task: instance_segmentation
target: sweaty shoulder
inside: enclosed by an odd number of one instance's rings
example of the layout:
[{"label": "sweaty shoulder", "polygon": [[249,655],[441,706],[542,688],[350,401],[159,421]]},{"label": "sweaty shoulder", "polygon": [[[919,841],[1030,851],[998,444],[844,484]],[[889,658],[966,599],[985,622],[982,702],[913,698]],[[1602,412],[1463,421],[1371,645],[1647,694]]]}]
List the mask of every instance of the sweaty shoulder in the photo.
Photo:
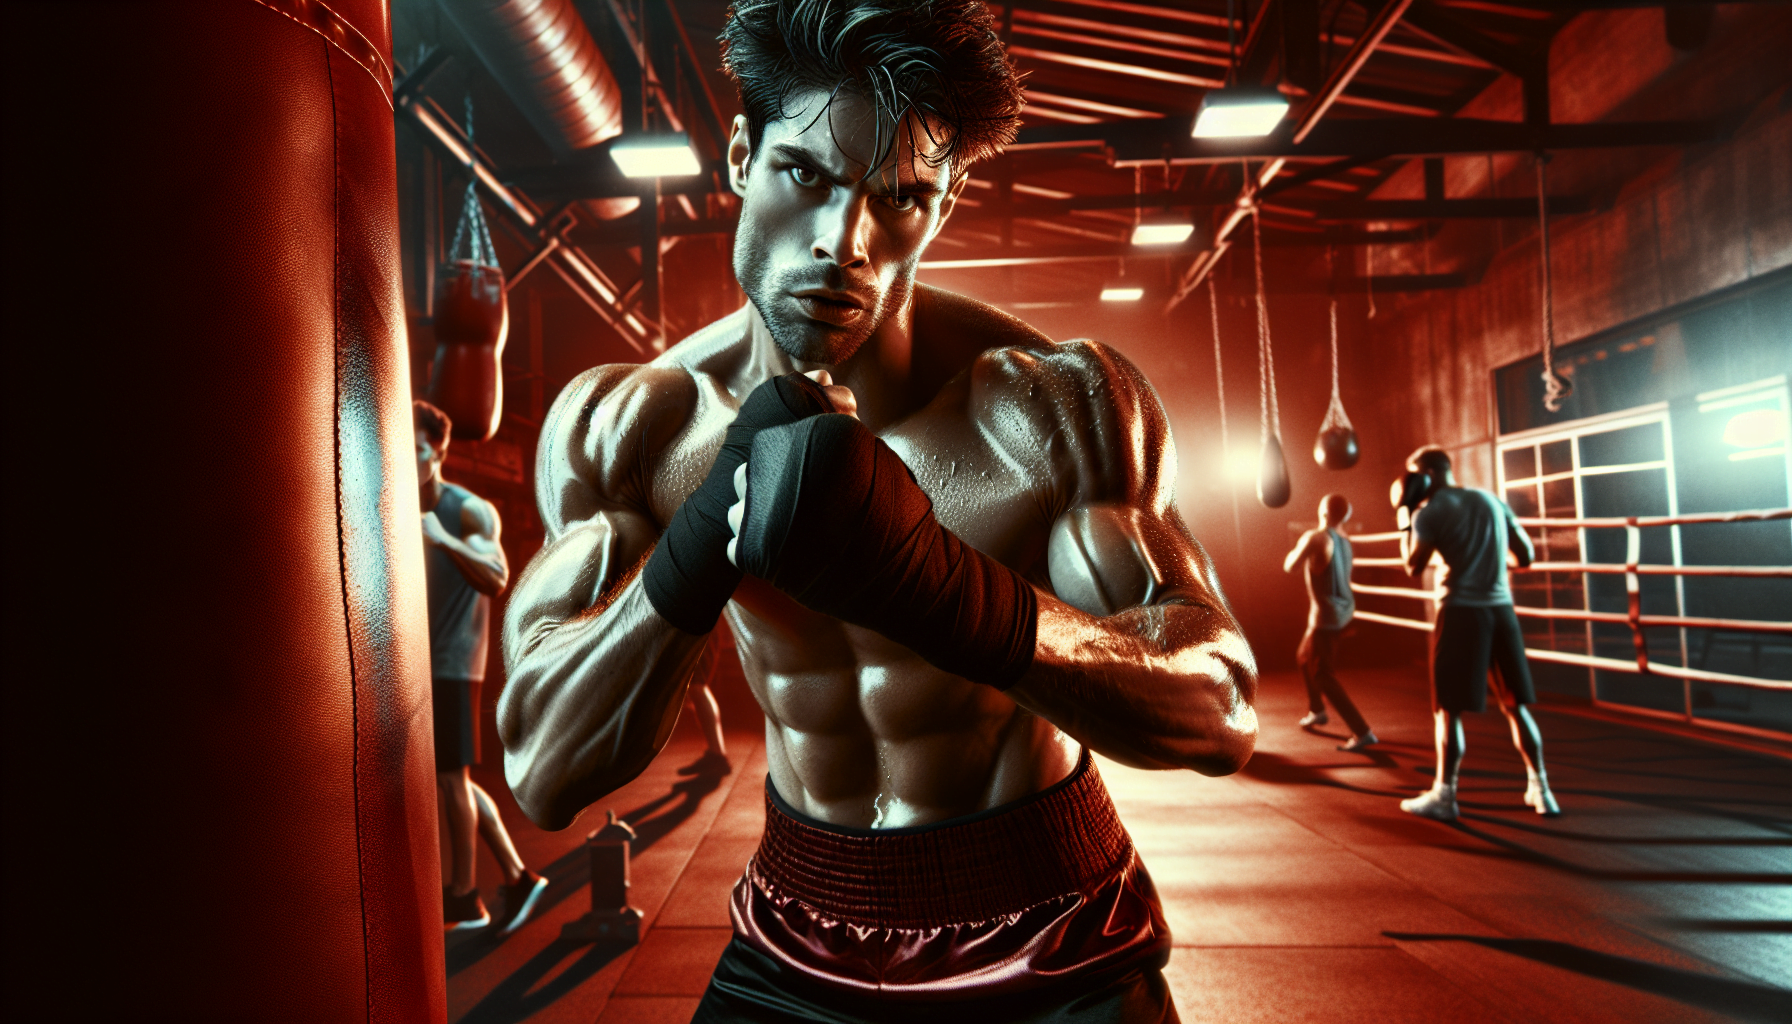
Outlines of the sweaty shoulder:
[{"label": "sweaty shoulder", "polygon": [[1173,500],[1174,445],[1162,406],[1150,384],[1130,361],[1109,346],[1085,338],[1056,344],[1026,328],[1032,336],[986,350],[971,366],[969,402],[973,418],[1000,448],[1037,479],[1052,481],[1054,503],[1061,509],[1080,504],[1119,502],[1150,511],[1166,511]]},{"label": "sweaty shoulder", "polygon": [[543,425],[537,452],[537,500],[549,541],[573,524],[605,511],[628,510],[653,518],[655,487],[664,459],[704,405],[726,391],[722,382],[733,373],[740,358],[746,307],[695,332],[647,364],[611,364],[594,367],[572,380],[555,400]]},{"label": "sweaty shoulder", "polygon": [[675,366],[612,364],[590,368],[569,383],[556,399],[544,423],[537,451],[536,476],[537,501],[548,539],[556,538],[565,528],[605,511],[628,510],[651,516],[651,478],[656,455],[667,448],[687,424],[697,404],[698,390],[690,372]]}]

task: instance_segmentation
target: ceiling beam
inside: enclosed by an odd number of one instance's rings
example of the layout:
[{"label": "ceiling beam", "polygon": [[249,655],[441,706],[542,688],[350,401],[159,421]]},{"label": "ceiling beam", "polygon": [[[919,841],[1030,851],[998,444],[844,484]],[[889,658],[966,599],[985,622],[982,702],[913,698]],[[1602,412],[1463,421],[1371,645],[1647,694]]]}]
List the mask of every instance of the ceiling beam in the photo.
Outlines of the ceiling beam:
[{"label": "ceiling beam", "polygon": [[[1382,200],[1349,200],[1321,202],[1308,206],[1321,221],[1360,221],[1462,219],[1537,218],[1537,200],[1525,198],[1461,198],[1456,199]],[[1553,215],[1568,215],[1592,212],[1597,207],[1590,196],[1553,196],[1548,199],[1548,212]]]},{"label": "ceiling beam", "polygon": [[1486,35],[1429,0],[1416,0],[1406,13],[1405,20],[1409,27],[1434,40],[1480,59],[1500,70],[1519,76],[1530,74],[1536,58]]},{"label": "ceiling beam", "polygon": [[[938,250],[922,260],[921,269],[966,269],[1108,261],[1122,259],[1135,260],[1183,256],[1197,252],[1199,246],[1193,243],[1169,247],[1140,247],[1124,242],[1101,244],[1031,245],[980,246],[962,249]],[[1329,227],[1309,233],[1278,231],[1265,224],[1264,240],[1265,248],[1400,244],[1425,240],[1434,233],[1429,227],[1422,227],[1384,231],[1367,231],[1359,228]]]},{"label": "ceiling beam", "polygon": [[1011,56],[1024,60],[1072,67],[1084,70],[1201,88],[1216,88],[1223,84],[1223,69],[1187,61],[1101,47],[1055,41],[1049,48],[1016,45],[1012,44],[1006,50]]},{"label": "ceiling beam", "polygon": [[1051,218],[1078,211],[1129,209],[1139,207],[1147,211],[1171,207],[1209,206],[1231,202],[1235,194],[1228,191],[1185,189],[1185,190],[1079,196],[1060,200],[1034,200],[1004,205],[992,200],[977,206],[969,206],[962,202],[957,207],[952,219],[952,223],[1001,218]]},{"label": "ceiling beam", "polygon": [[1304,142],[1295,143],[1287,126],[1262,139],[1197,139],[1189,137],[1190,118],[1167,118],[1078,125],[1054,125],[1023,128],[1013,149],[1104,146],[1112,150],[1116,163],[1162,163],[1166,147],[1174,164],[1233,163],[1243,160],[1331,160],[1635,146],[1696,144],[1718,138],[1722,129],[1717,121],[1661,121],[1531,125],[1518,122],[1463,118],[1357,118],[1327,122],[1313,128]]}]

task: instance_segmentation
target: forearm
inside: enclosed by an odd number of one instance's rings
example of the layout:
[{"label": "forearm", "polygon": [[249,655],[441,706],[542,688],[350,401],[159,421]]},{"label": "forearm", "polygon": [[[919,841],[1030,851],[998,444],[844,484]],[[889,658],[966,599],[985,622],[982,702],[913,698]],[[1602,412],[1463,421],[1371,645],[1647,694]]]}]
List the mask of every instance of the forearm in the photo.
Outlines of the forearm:
[{"label": "forearm", "polygon": [[1201,605],[1157,605],[1135,608],[1107,617],[1091,616],[1043,593],[1039,597],[1038,641],[1033,665],[1007,695],[1093,749],[1124,764],[1151,769],[1189,768],[1209,775],[1227,775],[1242,766],[1254,748],[1257,724],[1253,706],[1257,671],[1249,648],[1225,614]]},{"label": "forearm", "polygon": [[538,622],[507,648],[508,680],[498,708],[498,725],[505,749],[506,778],[527,815],[546,829],[568,826],[580,810],[637,777],[663,746],[675,722],[689,678],[706,638],[682,632],[655,612],[636,575],[601,609],[560,622]]},{"label": "forearm", "polygon": [[508,564],[501,550],[496,550],[490,554],[483,554],[457,539],[448,536],[438,545],[448,554],[469,584],[482,594],[494,596],[502,592],[508,581]]}]

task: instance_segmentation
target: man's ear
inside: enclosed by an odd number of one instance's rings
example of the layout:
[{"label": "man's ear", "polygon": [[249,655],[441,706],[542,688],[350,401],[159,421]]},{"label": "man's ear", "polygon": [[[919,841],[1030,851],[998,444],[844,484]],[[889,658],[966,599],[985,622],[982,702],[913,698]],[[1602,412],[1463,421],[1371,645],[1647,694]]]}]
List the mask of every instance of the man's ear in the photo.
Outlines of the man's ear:
[{"label": "man's ear", "polygon": [[733,120],[727,154],[730,185],[733,191],[738,195],[744,196],[748,170],[752,157],[752,147],[747,118],[738,114]]},{"label": "man's ear", "polygon": [[939,214],[928,237],[930,243],[943,229],[960,196],[970,180],[968,170],[955,176],[954,182],[947,191],[941,202]]}]

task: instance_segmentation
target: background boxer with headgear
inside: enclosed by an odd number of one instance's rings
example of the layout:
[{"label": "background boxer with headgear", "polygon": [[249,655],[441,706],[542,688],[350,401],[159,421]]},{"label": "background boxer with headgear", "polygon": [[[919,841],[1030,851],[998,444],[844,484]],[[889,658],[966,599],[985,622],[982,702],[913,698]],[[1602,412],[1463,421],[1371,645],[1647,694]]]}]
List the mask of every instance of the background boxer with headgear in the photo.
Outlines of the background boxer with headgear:
[{"label": "background boxer with headgear", "polygon": [[1509,507],[1490,491],[1456,486],[1449,454],[1434,446],[1425,446],[1410,455],[1406,473],[1390,490],[1403,519],[1402,549],[1409,575],[1419,577],[1438,554],[1445,563],[1442,599],[1433,635],[1434,709],[1438,765],[1433,787],[1421,796],[1401,801],[1403,811],[1440,820],[1454,820],[1458,814],[1456,790],[1465,741],[1460,714],[1484,710],[1490,667],[1497,667],[1502,684],[1500,702],[1528,775],[1525,803],[1544,816],[1560,814],[1545,773],[1541,734],[1527,706],[1537,700],[1507,578],[1507,553],[1523,568],[1535,557],[1531,542]]}]

